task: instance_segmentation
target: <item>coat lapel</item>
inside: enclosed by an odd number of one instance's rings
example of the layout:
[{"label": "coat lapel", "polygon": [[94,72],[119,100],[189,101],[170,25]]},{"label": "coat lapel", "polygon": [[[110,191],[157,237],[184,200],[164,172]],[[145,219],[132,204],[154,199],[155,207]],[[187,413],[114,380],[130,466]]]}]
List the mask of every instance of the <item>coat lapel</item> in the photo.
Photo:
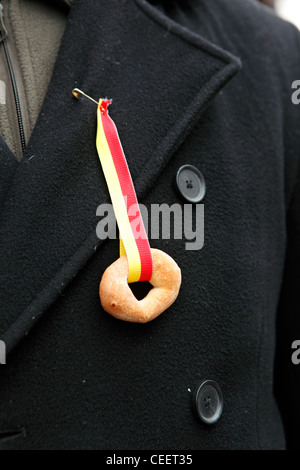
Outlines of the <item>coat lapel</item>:
[{"label": "coat lapel", "polygon": [[14,154],[10,150],[2,138],[0,136],[0,197],[0,213],[1,215],[1,210],[4,203],[15,173],[16,169],[18,166],[18,161]]},{"label": "coat lapel", "polygon": [[0,337],[6,342],[8,352],[24,336],[85,264],[101,243],[96,234],[96,209],[99,204],[110,201],[95,146],[96,122],[96,105],[85,99],[75,100],[70,91],[76,86],[95,98],[106,97],[114,99],[109,112],[116,123],[129,165],[139,200],[143,197],[215,95],[239,71],[240,65],[238,58],[176,24],[144,0],[75,0],[70,15],[50,85],[37,123],[22,161],[16,169],[2,208],[0,219],[1,298]]}]

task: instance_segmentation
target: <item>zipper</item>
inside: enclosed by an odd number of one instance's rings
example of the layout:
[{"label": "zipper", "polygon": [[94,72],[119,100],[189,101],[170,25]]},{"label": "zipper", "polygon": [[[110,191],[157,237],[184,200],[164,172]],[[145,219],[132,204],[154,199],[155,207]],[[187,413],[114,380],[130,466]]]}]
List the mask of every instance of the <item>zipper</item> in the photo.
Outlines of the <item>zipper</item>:
[{"label": "zipper", "polygon": [[22,153],[24,154],[26,147],[26,143],[25,134],[22,116],[20,101],[16,80],[11,59],[6,39],[8,34],[4,22],[3,5],[0,1],[0,42],[3,46],[5,56],[9,72],[10,79],[12,87],[15,103],[19,130],[21,147],[22,149]]}]

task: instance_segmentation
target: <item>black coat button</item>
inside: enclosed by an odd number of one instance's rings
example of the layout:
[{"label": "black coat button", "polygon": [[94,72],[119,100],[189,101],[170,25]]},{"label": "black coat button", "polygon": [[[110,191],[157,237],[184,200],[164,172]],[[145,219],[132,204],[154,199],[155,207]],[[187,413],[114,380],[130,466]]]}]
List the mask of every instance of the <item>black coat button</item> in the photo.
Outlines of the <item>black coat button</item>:
[{"label": "black coat button", "polygon": [[209,424],[213,424],[218,421],[221,416],[223,408],[223,397],[222,392],[218,384],[211,380],[203,380],[199,385],[195,391],[193,395],[193,405],[197,415],[204,423]]},{"label": "black coat button", "polygon": [[201,172],[195,167],[191,165],[184,165],[179,168],[176,177],[176,185],[179,192],[182,197],[187,201],[191,203],[198,203],[204,198],[206,190],[205,180]]}]

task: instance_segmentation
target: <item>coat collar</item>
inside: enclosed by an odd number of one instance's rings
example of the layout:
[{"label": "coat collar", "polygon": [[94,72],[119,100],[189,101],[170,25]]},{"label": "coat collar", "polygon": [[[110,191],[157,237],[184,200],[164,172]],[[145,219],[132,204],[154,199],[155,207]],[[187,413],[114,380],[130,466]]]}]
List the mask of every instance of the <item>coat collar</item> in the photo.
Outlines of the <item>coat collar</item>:
[{"label": "coat collar", "polygon": [[73,2],[73,0],[51,0],[55,3],[57,3],[57,4],[66,8],[70,8]]},{"label": "coat collar", "polygon": [[[39,117],[23,159],[12,176],[11,171],[7,173],[10,183],[0,215],[1,305],[0,336],[6,343],[8,352],[27,333],[50,306],[102,243],[96,236],[96,209],[99,204],[110,201],[95,148],[96,106],[88,100],[75,100],[70,91],[76,86],[95,98],[104,97],[114,98],[110,113],[116,123],[129,164],[139,200],[151,186],[219,90],[237,73],[240,67],[239,59],[200,36],[175,23],[145,0],[74,0],[50,85]],[[105,266],[100,266],[99,281]]]}]

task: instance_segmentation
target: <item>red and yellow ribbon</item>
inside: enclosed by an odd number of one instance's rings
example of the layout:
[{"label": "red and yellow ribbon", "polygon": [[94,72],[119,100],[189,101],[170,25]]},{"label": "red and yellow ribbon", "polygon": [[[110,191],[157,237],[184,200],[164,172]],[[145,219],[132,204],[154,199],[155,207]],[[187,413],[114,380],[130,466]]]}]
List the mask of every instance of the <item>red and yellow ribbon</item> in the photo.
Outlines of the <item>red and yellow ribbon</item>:
[{"label": "red and yellow ribbon", "polygon": [[[150,247],[140,212],[134,187],[127,163],[118,134],[117,129],[113,121],[109,116],[107,107],[112,101],[100,99],[98,106],[97,117],[98,119],[96,143],[98,153],[109,191],[120,233],[120,256],[126,253],[128,260],[129,269],[128,282],[149,281],[152,275],[153,265]],[[135,227],[139,227],[138,234]]]}]

